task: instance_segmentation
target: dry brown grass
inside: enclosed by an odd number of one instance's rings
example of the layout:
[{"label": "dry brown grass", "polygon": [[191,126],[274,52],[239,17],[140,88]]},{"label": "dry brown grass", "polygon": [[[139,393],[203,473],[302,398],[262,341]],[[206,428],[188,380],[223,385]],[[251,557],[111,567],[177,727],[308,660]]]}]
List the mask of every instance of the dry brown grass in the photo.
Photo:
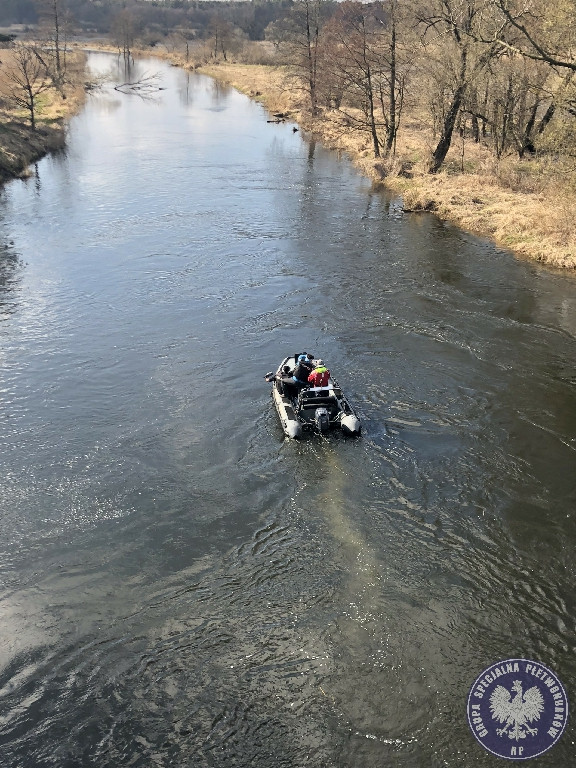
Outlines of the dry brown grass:
[{"label": "dry brown grass", "polygon": [[[576,268],[576,231],[572,225],[573,213],[576,208],[576,196],[571,185],[571,176],[544,169],[536,160],[521,160],[509,157],[498,162],[487,147],[469,141],[465,142],[462,168],[462,142],[457,140],[449,153],[445,167],[441,172],[433,176],[426,173],[423,161],[415,163],[412,169],[413,177],[406,179],[396,175],[387,178],[387,184],[403,196],[405,207],[413,209],[433,209],[443,218],[453,221],[469,231],[492,238],[498,244],[509,248],[520,255],[559,267]],[[422,140],[417,154],[425,158],[428,148]],[[408,137],[413,153],[419,139],[414,136]],[[399,155],[407,157],[407,148],[403,141],[399,148]]]},{"label": "dry brown grass", "polygon": [[455,141],[442,172],[432,176],[426,173],[426,161],[432,147],[432,138],[417,115],[407,119],[401,129],[396,156],[390,160],[375,160],[369,140],[346,127],[338,113],[325,112],[313,122],[306,113],[302,97],[291,88],[284,69],[264,65],[222,64],[202,67],[200,71],[231,84],[240,91],[263,102],[271,112],[286,112],[306,129],[321,137],[326,146],[346,152],[361,171],[378,183],[382,183],[403,197],[405,209],[433,210],[440,216],[456,223],[467,230],[490,238],[520,255],[559,267],[576,269],[576,229],[573,225],[576,196],[573,172],[547,168],[533,160],[520,161],[510,157],[496,162],[489,148],[466,140],[463,147],[460,138]]},{"label": "dry brown grass", "polygon": [[[85,95],[84,84],[84,77],[85,55],[80,51],[76,51],[67,55],[67,81],[63,89],[64,96],[54,89],[44,92],[38,99],[38,123],[50,123],[65,118],[78,111],[84,102]],[[9,49],[1,49],[0,54],[1,63],[0,70],[0,91],[5,93],[10,70],[13,63],[13,51]],[[23,112],[11,109],[8,101],[4,100],[2,111],[4,117],[26,119],[27,115]]]}]

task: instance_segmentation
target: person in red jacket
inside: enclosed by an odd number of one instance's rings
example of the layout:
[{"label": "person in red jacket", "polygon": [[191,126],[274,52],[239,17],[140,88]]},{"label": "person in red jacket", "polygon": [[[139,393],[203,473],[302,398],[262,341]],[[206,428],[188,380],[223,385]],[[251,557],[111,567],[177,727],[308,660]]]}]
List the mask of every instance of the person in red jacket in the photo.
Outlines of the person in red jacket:
[{"label": "person in red jacket", "polygon": [[320,359],[316,361],[316,366],[312,372],[308,377],[308,382],[310,382],[313,387],[326,387],[328,384],[330,376],[330,372],[324,365],[323,361]]}]

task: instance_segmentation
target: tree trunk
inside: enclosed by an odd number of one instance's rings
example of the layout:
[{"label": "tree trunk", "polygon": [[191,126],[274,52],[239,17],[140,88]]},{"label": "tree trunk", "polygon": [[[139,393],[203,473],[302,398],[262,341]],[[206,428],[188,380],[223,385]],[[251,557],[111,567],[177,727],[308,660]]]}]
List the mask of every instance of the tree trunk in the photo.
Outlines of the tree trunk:
[{"label": "tree trunk", "polygon": [[471,126],[473,139],[475,143],[480,143],[480,130],[478,118],[476,114],[472,114],[471,121]]},{"label": "tree trunk", "polygon": [[428,168],[428,173],[433,174],[439,170],[443,163],[450,148],[454,129],[459,112],[463,101],[467,86],[466,76],[467,70],[467,52],[464,47],[461,51],[460,68],[458,83],[449,108],[444,121],[441,135],[438,143],[432,155]]},{"label": "tree trunk", "polygon": [[27,87],[28,99],[28,107],[30,115],[31,128],[34,132],[36,130],[35,109],[35,97],[32,91],[32,87]]},{"label": "tree trunk", "polygon": [[367,98],[368,110],[368,117],[373,145],[374,157],[380,158],[380,144],[377,133],[377,129],[375,115],[374,95],[371,66],[367,56],[366,37],[366,27],[363,19],[362,23],[363,37],[363,49],[362,54],[364,69],[366,74],[365,85],[365,90]]},{"label": "tree trunk", "polygon": [[317,113],[316,78],[317,54],[317,50],[319,31],[318,19],[316,19],[315,28],[313,32],[311,28],[310,7],[310,0],[306,1],[306,28],[307,46],[308,68],[309,93],[310,97],[311,112],[314,117]]},{"label": "tree trunk", "polygon": [[535,148],[533,138],[533,133],[538,109],[540,102],[536,101],[531,108],[529,117],[523,131],[518,151],[519,158],[523,158],[526,152],[533,154],[535,153]]},{"label": "tree trunk", "polygon": [[436,173],[442,165],[450,148],[454,129],[456,122],[462,103],[466,87],[466,83],[461,83],[455,91],[450,107],[444,121],[441,137],[434,151],[427,171],[431,174]]},{"label": "tree trunk", "polygon": [[389,128],[385,148],[385,155],[388,156],[392,150],[395,144],[397,126],[396,99],[396,21],[392,13],[391,24],[390,59],[390,81],[389,104]]},{"label": "tree trunk", "polygon": [[379,158],[380,156],[380,143],[378,138],[375,117],[374,101],[371,82],[369,77],[368,86],[368,93],[369,113],[370,127],[373,145],[374,157]]},{"label": "tree trunk", "polygon": [[57,76],[59,80],[62,74],[61,70],[60,47],[60,24],[58,10],[58,0],[53,0],[53,10],[54,32],[55,54],[55,60]]},{"label": "tree trunk", "polygon": [[553,103],[551,103],[540,121],[536,132],[540,135],[543,133],[549,123],[552,119],[555,113],[556,109],[556,105]]}]

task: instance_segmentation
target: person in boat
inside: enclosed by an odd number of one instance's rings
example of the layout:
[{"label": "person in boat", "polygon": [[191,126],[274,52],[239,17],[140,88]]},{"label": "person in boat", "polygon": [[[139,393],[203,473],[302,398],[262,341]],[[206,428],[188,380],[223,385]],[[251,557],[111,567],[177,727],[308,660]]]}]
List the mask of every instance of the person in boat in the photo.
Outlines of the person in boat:
[{"label": "person in boat", "polygon": [[316,361],[316,366],[308,377],[308,382],[314,387],[326,387],[328,384],[330,376],[330,371],[325,366],[322,360],[320,359]]},{"label": "person in boat", "polygon": [[278,387],[281,394],[290,397],[296,397],[298,393],[298,389],[294,382],[288,364],[282,367],[281,377],[275,377],[278,382]]},{"label": "person in boat", "polygon": [[303,388],[308,386],[308,380],[311,370],[311,366],[307,354],[301,354],[298,358],[297,363],[293,371],[292,377],[293,381],[299,389]]},{"label": "person in boat", "polygon": [[278,382],[278,388],[281,394],[286,394],[290,396],[295,396],[297,393],[297,389],[295,385],[290,372],[290,368],[288,365],[284,365],[279,375],[271,373],[266,375],[265,379],[269,382]]}]

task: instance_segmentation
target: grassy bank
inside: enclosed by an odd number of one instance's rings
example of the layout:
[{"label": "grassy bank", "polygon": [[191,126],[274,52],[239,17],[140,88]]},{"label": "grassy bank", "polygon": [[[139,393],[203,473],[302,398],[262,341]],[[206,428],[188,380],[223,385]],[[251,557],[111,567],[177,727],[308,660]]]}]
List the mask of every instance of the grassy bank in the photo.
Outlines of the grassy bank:
[{"label": "grassy bank", "polygon": [[376,183],[382,184],[402,196],[406,211],[431,210],[469,231],[492,238],[499,245],[512,249],[516,254],[554,266],[571,269],[576,268],[576,230],[573,225],[573,213],[576,208],[576,171],[554,166],[554,162],[535,159],[521,161],[511,157],[496,161],[489,149],[471,141],[455,140],[442,171],[435,175],[426,174],[426,161],[432,147],[432,137],[422,129],[423,122],[415,115],[405,119],[399,138],[395,157],[389,160],[374,159],[368,137],[355,134],[343,122],[339,112],[323,111],[318,119],[313,120],[306,114],[302,92],[297,92],[284,69],[270,66],[221,63],[202,67],[200,71],[232,85],[242,92],[261,101],[272,113],[287,113],[306,130],[318,135],[326,146],[346,152],[359,169]]},{"label": "grassy bank", "polygon": [[[136,55],[162,57],[183,68],[197,70],[229,84],[264,104],[270,112],[286,114],[304,129],[314,134],[328,147],[346,153],[363,174],[401,196],[406,211],[432,211],[467,230],[489,238],[521,256],[553,266],[576,269],[576,229],[573,225],[573,212],[576,208],[576,171],[557,159],[533,158],[524,160],[508,157],[497,160],[489,147],[456,137],[441,172],[431,176],[425,170],[434,141],[427,117],[412,113],[404,117],[395,154],[391,159],[374,158],[369,136],[356,133],[345,123],[341,113],[324,109],[318,118],[312,119],[307,111],[305,94],[298,89],[285,68],[260,64],[220,63],[200,66],[207,58],[194,49],[189,58],[174,51],[157,48],[132,51]],[[0,111],[0,181],[25,173],[28,166],[42,155],[64,145],[65,118],[75,112],[84,99],[84,53],[76,49],[65,100],[54,90],[42,95],[38,119],[38,130],[34,132],[27,126],[24,113]],[[95,48],[116,50],[103,42]],[[7,51],[3,51],[4,65]]]},{"label": "grassy bank", "polygon": [[[61,92],[51,88],[37,97],[37,121],[36,130],[32,130],[27,113],[12,106],[9,99],[3,98],[0,103],[0,184],[10,179],[27,175],[30,165],[48,153],[63,147],[65,143],[66,119],[77,112],[83,103],[85,95],[84,84],[84,72],[85,56],[79,51],[69,58],[66,82]],[[9,76],[11,57],[11,49],[3,49],[2,54],[2,66],[0,70],[0,92],[8,90],[6,81]]]}]

